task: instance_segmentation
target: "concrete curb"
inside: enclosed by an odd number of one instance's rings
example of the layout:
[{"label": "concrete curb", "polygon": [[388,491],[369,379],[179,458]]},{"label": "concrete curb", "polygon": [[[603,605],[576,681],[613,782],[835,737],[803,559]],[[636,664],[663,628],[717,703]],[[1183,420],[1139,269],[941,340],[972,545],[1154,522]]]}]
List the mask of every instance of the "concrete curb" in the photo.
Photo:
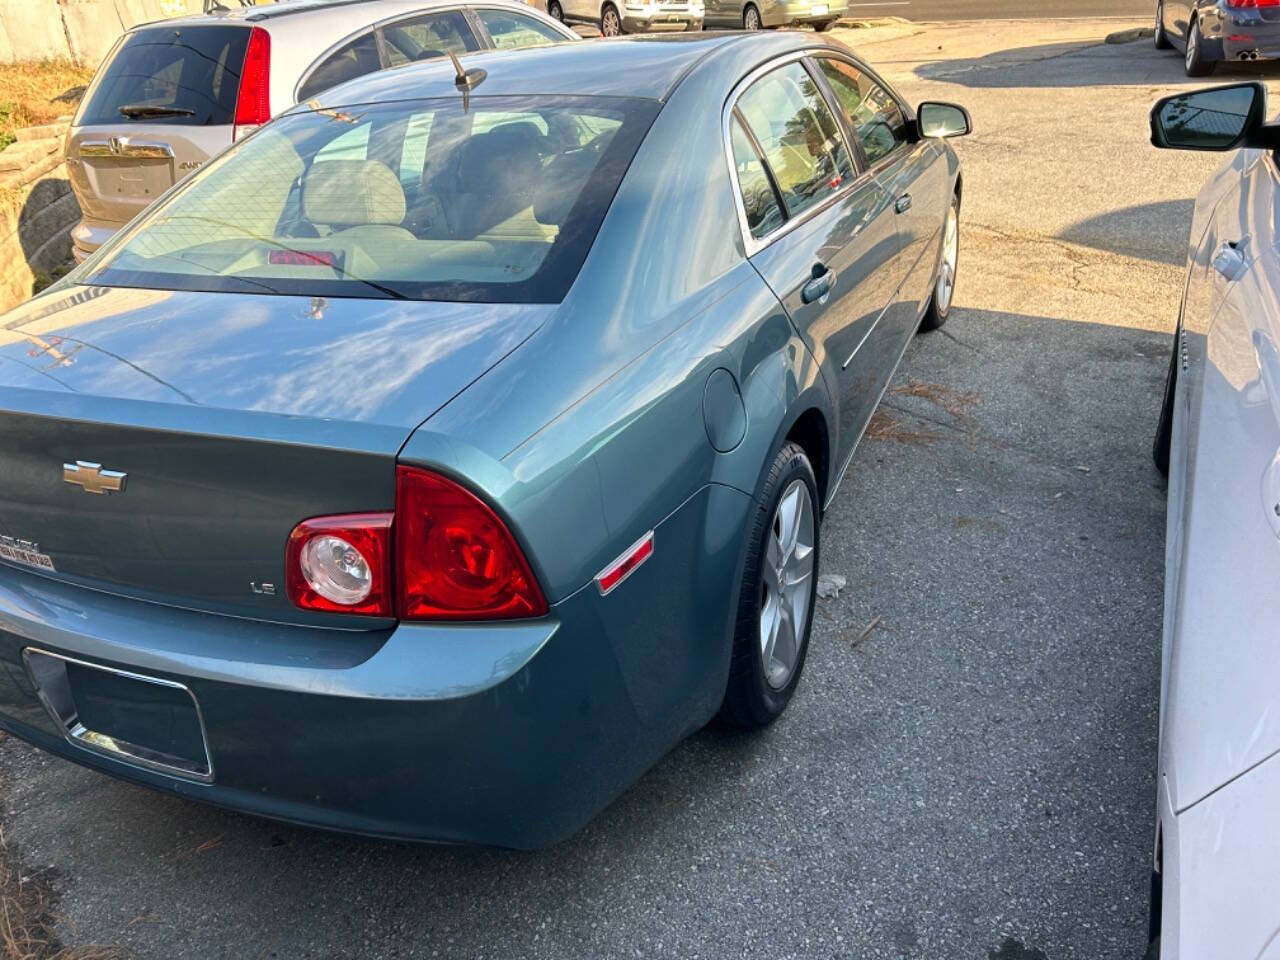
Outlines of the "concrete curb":
[{"label": "concrete curb", "polygon": [[846,29],[869,29],[881,27],[897,27],[912,26],[914,22],[902,17],[891,16],[871,19],[860,18],[852,19],[843,18],[836,21],[835,26]]},{"label": "concrete curb", "polygon": [[1135,42],[1142,39],[1154,37],[1154,28],[1148,27],[1146,28],[1136,28],[1117,32],[1109,34],[1105,39],[1105,44],[1125,44]]}]

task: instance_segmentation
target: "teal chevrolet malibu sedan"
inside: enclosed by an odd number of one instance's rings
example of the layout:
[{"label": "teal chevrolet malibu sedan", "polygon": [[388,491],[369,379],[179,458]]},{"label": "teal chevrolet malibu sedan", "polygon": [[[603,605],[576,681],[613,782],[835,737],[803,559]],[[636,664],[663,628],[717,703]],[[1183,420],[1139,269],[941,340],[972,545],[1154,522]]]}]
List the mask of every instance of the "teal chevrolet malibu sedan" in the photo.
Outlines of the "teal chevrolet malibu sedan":
[{"label": "teal chevrolet malibu sedan", "polygon": [[823,513],[912,334],[947,320],[957,273],[961,169],[946,139],[970,128],[962,108],[933,102],[913,110],[849,49],[811,34],[716,34],[571,45],[404,66],[336,87],[266,125],[177,186],[60,283],[0,322],[0,727],[68,760],[179,796],[303,824],[385,837],[520,847],[549,845],[573,833],[684,737],[717,716],[748,729],[773,722],[797,691],[812,626]]}]

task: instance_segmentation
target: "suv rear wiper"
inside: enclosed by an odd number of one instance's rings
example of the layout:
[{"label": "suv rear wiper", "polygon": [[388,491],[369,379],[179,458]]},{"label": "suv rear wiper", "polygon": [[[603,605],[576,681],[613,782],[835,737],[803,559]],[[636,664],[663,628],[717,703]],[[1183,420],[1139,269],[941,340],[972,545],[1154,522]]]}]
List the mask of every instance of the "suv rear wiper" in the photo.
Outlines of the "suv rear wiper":
[{"label": "suv rear wiper", "polygon": [[118,107],[119,113],[130,119],[171,117],[176,116],[192,116],[196,113],[192,109],[173,106],[147,105],[126,105]]}]

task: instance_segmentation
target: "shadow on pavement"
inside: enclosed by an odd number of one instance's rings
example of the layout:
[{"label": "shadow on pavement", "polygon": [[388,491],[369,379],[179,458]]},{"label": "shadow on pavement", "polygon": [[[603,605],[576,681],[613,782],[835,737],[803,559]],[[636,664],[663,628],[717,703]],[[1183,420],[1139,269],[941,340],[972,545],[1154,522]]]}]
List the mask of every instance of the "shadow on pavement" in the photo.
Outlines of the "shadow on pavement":
[{"label": "shadow on pavement", "polygon": [[[1243,78],[1268,80],[1280,78],[1280,63],[1222,63],[1210,78],[1186,78],[1181,54],[1174,50],[1156,50],[1148,38],[1125,44],[1107,44],[1097,41],[1077,41],[1037,45],[1001,50],[980,57],[940,60],[922,64],[914,70],[921,79],[952,83],[974,88],[990,88],[1118,86],[1150,83],[1201,86]],[[1088,70],[1081,71],[1081,60],[1088,60]]]},{"label": "shadow on pavement", "polygon": [[1183,267],[1187,260],[1187,235],[1193,215],[1195,199],[1187,198],[1126,207],[1083,220],[1058,234],[1058,239],[1103,251]]}]

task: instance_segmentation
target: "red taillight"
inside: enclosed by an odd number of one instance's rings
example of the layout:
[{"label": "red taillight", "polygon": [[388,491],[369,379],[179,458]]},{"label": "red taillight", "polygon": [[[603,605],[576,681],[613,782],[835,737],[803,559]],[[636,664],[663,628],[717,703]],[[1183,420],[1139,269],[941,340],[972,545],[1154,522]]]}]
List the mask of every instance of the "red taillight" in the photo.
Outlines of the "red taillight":
[{"label": "red taillight", "polygon": [[547,613],[546,603],[521,549],[502,520],[480,499],[448,478],[420,469],[401,465],[397,470],[396,530],[395,539],[397,617],[410,620],[477,620],[533,617]]},{"label": "red taillight", "polygon": [[367,513],[315,518],[301,522],[290,535],[286,550],[286,594],[301,609],[396,617],[406,620],[483,620],[524,618],[545,615],[548,607],[522,551],[502,519],[474,494],[443,476],[418,468],[398,466],[395,513]]},{"label": "red taillight", "polygon": [[1280,7],[1280,0],[1227,0],[1226,6],[1235,9],[1250,9]]},{"label": "red taillight", "polygon": [[234,120],[236,128],[233,132],[233,137],[239,137],[241,127],[255,127],[265,123],[271,118],[270,103],[270,66],[271,50],[270,35],[262,27],[252,27],[241,74]]},{"label": "red taillight", "polygon": [[303,521],[291,532],[286,549],[286,593],[295,605],[303,609],[381,616],[393,616],[392,563],[392,527],[394,515],[390,513],[365,513],[315,518]]}]

